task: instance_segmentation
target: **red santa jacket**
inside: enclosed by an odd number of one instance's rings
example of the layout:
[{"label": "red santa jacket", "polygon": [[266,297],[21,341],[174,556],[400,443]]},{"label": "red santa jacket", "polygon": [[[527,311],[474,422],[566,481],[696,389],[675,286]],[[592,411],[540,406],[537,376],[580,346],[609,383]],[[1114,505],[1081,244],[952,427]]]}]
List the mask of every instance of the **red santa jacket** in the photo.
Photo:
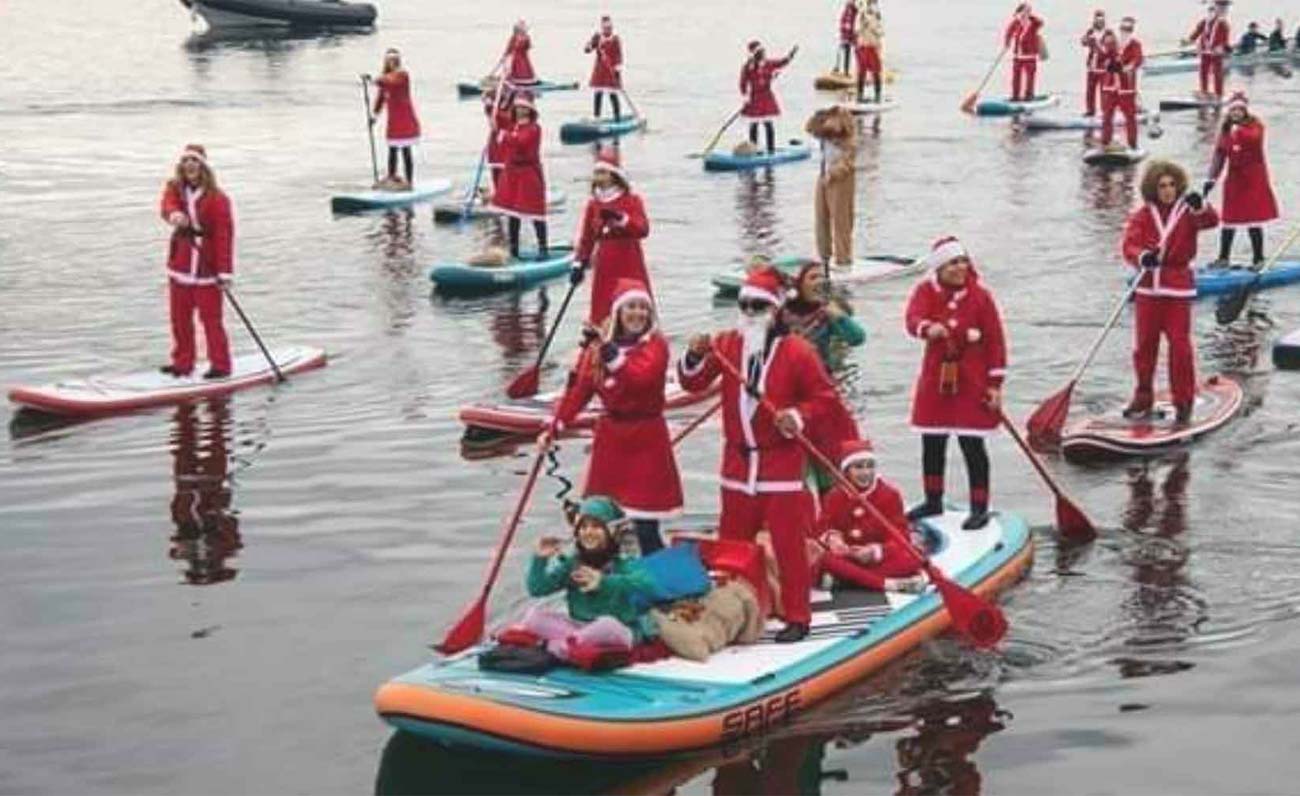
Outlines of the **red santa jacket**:
[{"label": "red santa jacket", "polygon": [[[724,440],[721,474],[721,487],[751,495],[769,492],[797,492],[803,489],[805,455],[799,442],[780,434],[772,417],[733,377],[724,374],[715,357],[723,356],[744,374],[742,336],[735,330],[722,333],[714,340],[715,352],[690,365],[689,353],[678,365],[679,379],[683,387],[692,392],[705,392],[720,376],[723,380],[722,393]],[[757,389],[779,410],[794,409],[805,426],[833,407],[838,395],[816,351],[809,343],[793,335],[784,335],[771,339]]]},{"label": "red santa jacket", "polygon": [[504,55],[507,59],[506,80],[512,83],[531,83],[536,81],[536,76],[529,55],[531,44],[530,37],[525,33],[514,33],[508,42]]},{"label": "red santa jacket", "polygon": [[619,191],[603,198],[593,195],[587,203],[578,233],[575,260],[591,265],[593,276],[589,321],[593,324],[601,324],[609,314],[615,288],[620,279],[630,278],[641,282],[654,294],[645,265],[641,241],[649,235],[650,226],[641,198],[634,193]]},{"label": "red santa jacket", "polygon": [[1251,117],[1245,123],[1233,125],[1227,133],[1219,136],[1210,168],[1209,178],[1216,179],[1226,167],[1227,173],[1224,180],[1222,222],[1229,226],[1248,226],[1266,223],[1278,218],[1279,210],[1272,187],[1265,154],[1265,126],[1258,118]]},{"label": "red santa jacket", "polygon": [[387,105],[386,137],[390,142],[417,139],[420,135],[420,127],[411,97],[409,73],[405,70],[396,70],[378,76],[375,81],[378,90],[374,105],[373,113],[379,115]]},{"label": "red santa jacket", "polygon": [[[933,273],[914,288],[906,310],[906,327],[909,334],[924,341],[925,351],[913,392],[911,423],[921,433],[951,433],[980,436],[997,427],[1000,417],[985,404],[989,387],[1001,388],[1007,367],[1007,348],[1000,313],[991,294],[981,283],[975,269],[971,266],[966,283],[960,290],[941,285]],[[944,362],[957,363],[956,384],[945,389],[942,383]],[[936,323],[948,329],[948,336],[934,340],[927,338],[927,330]]]},{"label": "red santa jacket", "polygon": [[1138,295],[1184,298],[1194,298],[1196,294],[1195,275],[1192,265],[1197,249],[1197,234],[1202,230],[1211,229],[1218,225],[1218,214],[1207,201],[1200,212],[1192,212],[1181,199],[1171,208],[1160,208],[1150,202],[1139,207],[1128,216],[1122,240],[1122,253],[1124,261],[1133,269],[1140,269],[1140,258],[1145,251],[1156,250],[1161,254],[1158,268],[1141,270],[1137,291]]},{"label": "red santa jacket", "polygon": [[815,530],[821,538],[832,531],[840,531],[846,543],[852,546],[871,544],[896,545],[895,537],[880,522],[873,513],[859,504],[864,500],[877,510],[894,528],[906,534],[909,527],[900,490],[882,477],[877,477],[870,488],[859,492],[860,497],[852,495],[842,486],[837,486],[826,498]]},{"label": "red santa jacket", "polygon": [[1040,53],[1039,36],[1044,23],[1042,19],[1034,15],[1030,15],[1027,20],[1017,15],[1012,18],[1007,27],[1004,36],[1004,47],[1011,47],[1013,57],[1019,60],[1037,60]]},{"label": "red santa jacket", "polygon": [[218,274],[230,274],[233,270],[232,258],[234,227],[230,200],[220,189],[194,190],[172,179],[163,187],[160,214],[165,221],[174,212],[180,211],[188,218],[190,227],[183,229],[174,229],[171,235],[167,265],[170,279],[180,284],[191,285],[213,285]]},{"label": "red santa jacket", "polygon": [[1221,57],[1229,51],[1230,37],[1230,27],[1226,18],[1216,15],[1198,21],[1188,38],[1194,42],[1200,54]]},{"label": "red santa jacket", "polygon": [[[1104,55],[1103,68],[1107,70],[1103,78],[1102,92],[1114,92],[1120,95],[1134,95],[1137,91],[1138,71],[1145,60],[1141,43],[1134,37],[1123,47],[1117,51],[1109,52]],[[1109,66],[1113,63],[1117,63],[1121,70],[1117,73],[1109,72]]]},{"label": "red santa jacket", "polygon": [[742,116],[751,119],[765,119],[775,117],[781,113],[772,85],[777,74],[791,61],[788,57],[781,59],[766,59],[756,63],[753,59],[747,60],[741,71],[739,81],[739,90],[747,98],[742,110]]},{"label": "red santa jacket", "polygon": [[854,0],[848,0],[843,9],[839,21],[839,28],[840,42],[843,44],[851,44],[855,42],[856,38],[856,25],[858,13],[858,9]]},{"label": "red santa jacket", "polygon": [[499,142],[503,168],[493,201],[495,205],[513,214],[523,217],[541,219],[545,217],[545,181],[540,155],[542,132],[540,126],[532,122],[521,124],[517,123],[509,129],[500,131]]},{"label": "red santa jacket", "polygon": [[1100,31],[1090,26],[1081,37],[1081,44],[1087,51],[1085,64],[1088,71],[1095,73],[1104,71],[1103,52],[1101,44],[1101,39],[1104,29]]},{"label": "red santa jacket", "polygon": [[620,38],[615,34],[608,36],[593,34],[584,51],[596,53],[589,84],[593,88],[617,89],[621,87],[621,75],[620,70],[623,64],[623,58]]}]

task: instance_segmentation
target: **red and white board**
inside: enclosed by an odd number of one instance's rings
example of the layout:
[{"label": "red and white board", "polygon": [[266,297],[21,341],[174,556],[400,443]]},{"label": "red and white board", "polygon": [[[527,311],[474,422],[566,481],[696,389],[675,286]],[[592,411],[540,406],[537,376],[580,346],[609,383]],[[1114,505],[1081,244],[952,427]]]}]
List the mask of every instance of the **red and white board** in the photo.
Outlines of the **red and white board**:
[{"label": "red and white board", "polygon": [[[539,434],[552,416],[563,393],[555,391],[521,399],[505,399],[499,402],[481,402],[462,407],[459,412],[459,418],[468,431],[482,430],[521,435]],[[670,411],[698,404],[716,395],[718,387],[702,393],[688,392],[671,379],[665,386],[665,410]],[[566,433],[590,429],[604,411],[597,396],[566,428]]]}]

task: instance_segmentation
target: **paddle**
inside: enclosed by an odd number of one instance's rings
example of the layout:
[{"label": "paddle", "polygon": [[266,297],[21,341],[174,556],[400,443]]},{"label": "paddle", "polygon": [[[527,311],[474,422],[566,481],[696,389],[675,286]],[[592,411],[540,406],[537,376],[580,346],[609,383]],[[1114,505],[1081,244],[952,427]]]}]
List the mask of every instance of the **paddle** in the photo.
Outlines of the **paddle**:
[{"label": "paddle", "polygon": [[446,634],[441,642],[434,645],[434,649],[446,655],[452,655],[478,643],[484,634],[486,605],[489,594],[498,576],[500,569],[537,480],[548,446],[548,442],[539,442],[538,448],[518,501],[503,531],[502,538],[497,548],[485,582],[477,599],[466,608],[459,619]]},{"label": "paddle", "polygon": [[[495,134],[496,117],[499,109],[504,87],[499,85],[494,96],[492,112],[489,121],[488,139],[485,143],[481,151],[476,168],[473,182],[467,195],[465,205],[462,211],[462,218],[469,218],[473,205],[477,198],[483,172],[485,167],[492,136]],[[504,55],[489,74],[487,80],[491,79],[503,65],[505,61]]]},{"label": "paddle", "polygon": [[967,96],[960,106],[962,112],[969,114],[974,114],[979,95],[985,88],[1003,59],[1009,47],[1004,47],[997,56],[986,73],[976,90]]},{"label": "paddle", "polygon": [[717,145],[722,136],[741,114],[743,106],[729,116],[702,152],[689,154],[688,157],[694,159],[704,158],[708,156]]},{"label": "paddle", "polygon": [[277,382],[284,382],[286,378],[272,357],[249,318],[236,299],[230,287],[226,282],[218,280],[217,284],[219,285],[223,293],[237,313],[274,372]]},{"label": "paddle", "polygon": [[563,300],[553,324],[544,341],[534,365],[521,373],[507,386],[506,393],[509,398],[514,399],[529,397],[536,394],[539,388],[540,372],[541,366],[579,283],[571,280],[569,288]]},{"label": "paddle", "polygon": [[[894,539],[916,559],[938,590],[956,631],[978,647],[991,648],[1006,634],[1007,621],[998,607],[951,580],[923,554],[916,549],[903,531],[893,526],[881,512],[863,497],[858,489],[839,468],[815,447],[801,431],[796,431],[793,436],[811,457],[833,476],[837,483],[856,499]],[[764,409],[775,417],[778,411],[761,393],[750,388],[735,366],[715,349],[711,351],[724,373],[741,385]]]},{"label": "paddle", "polygon": [[1100,333],[1076,368],[1066,385],[1059,391],[1043,401],[1027,421],[1027,428],[1030,441],[1040,448],[1059,442],[1061,432],[1069,410],[1072,393],[1083,373],[1092,361],[1109,333],[1117,322],[1124,308],[1135,292],[1140,281],[1140,274],[1126,289],[1105,323]]},{"label": "paddle", "polygon": [[1066,537],[1079,542],[1089,541],[1096,537],[1096,530],[1084,512],[1072,501],[1068,498],[1048,472],[1037,455],[1033,452],[1016,427],[1003,411],[999,410],[999,419],[1029,460],[1055,497],[1056,502],[1055,506],[1058,530]]},{"label": "paddle", "polygon": [[1300,235],[1300,222],[1292,228],[1288,235],[1250,282],[1240,288],[1233,294],[1221,301],[1216,308],[1216,321],[1221,325],[1227,325],[1237,320],[1253,292],[1259,289],[1264,273],[1273,266]]},{"label": "paddle", "polygon": [[718,400],[708,409],[695,418],[674,436],[671,441],[671,446],[676,447],[682,440],[716,413],[722,406],[722,401]]},{"label": "paddle", "polygon": [[360,78],[363,94],[363,100],[367,123],[367,128],[373,179],[375,183],[379,183],[379,175],[375,142],[374,137],[374,130],[375,118],[372,113],[368,90],[370,75],[362,74]]}]

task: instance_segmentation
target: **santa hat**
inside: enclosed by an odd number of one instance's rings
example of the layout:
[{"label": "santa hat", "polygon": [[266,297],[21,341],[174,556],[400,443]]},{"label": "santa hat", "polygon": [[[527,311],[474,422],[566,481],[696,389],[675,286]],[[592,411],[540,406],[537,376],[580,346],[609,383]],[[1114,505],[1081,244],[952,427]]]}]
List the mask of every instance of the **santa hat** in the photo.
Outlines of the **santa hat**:
[{"label": "santa hat", "polygon": [[1229,111],[1239,107],[1243,110],[1248,110],[1248,96],[1244,90],[1237,90],[1232,93],[1226,104],[1225,109]]},{"label": "santa hat", "polygon": [[626,173],[621,166],[621,160],[617,151],[611,148],[604,148],[596,155],[596,160],[593,166],[593,170],[604,171],[608,172],[618,177],[625,183],[630,182]]},{"label": "santa hat", "polygon": [[178,159],[180,161],[186,158],[193,158],[197,160],[205,166],[209,165],[207,159],[205,147],[199,144],[191,143],[185,146]]},{"label": "santa hat", "polygon": [[757,52],[762,49],[762,43],[758,40],[752,40],[748,42],[747,48],[748,52],[752,54]]},{"label": "santa hat", "polygon": [[616,318],[619,311],[623,305],[633,301],[640,300],[648,303],[653,310],[654,301],[645,284],[639,280],[628,278],[622,278],[616,282],[610,311],[610,315]]},{"label": "santa hat", "polygon": [[852,440],[844,442],[841,447],[839,466],[842,471],[855,463],[864,462],[875,463],[876,459],[872,443],[868,439]]},{"label": "santa hat", "polygon": [[385,56],[395,55],[399,57],[401,56],[400,50],[395,47],[389,47],[385,52]]},{"label": "santa hat", "polygon": [[969,253],[961,242],[955,236],[944,236],[935,241],[929,254],[925,259],[925,265],[928,270],[934,270],[955,259],[962,257],[969,257]]},{"label": "santa hat", "polygon": [[1031,9],[1030,4],[1026,2],[1023,2],[1018,4],[1015,10],[1015,14],[1028,13]]},{"label": "santa hat", "polygon": [[786,296],[785,280],[780,271],[773,267],[768,266],[754,269],[748,272],[740,289],[738,299],[742,301],[747,299],[763,301],[779,306],[784,303]]},{"label": "santa hat", "polygon": [[526,21],[522,17],[514,23],[513,29],[517,32],[525,32],[527,29],[527,25]]}]

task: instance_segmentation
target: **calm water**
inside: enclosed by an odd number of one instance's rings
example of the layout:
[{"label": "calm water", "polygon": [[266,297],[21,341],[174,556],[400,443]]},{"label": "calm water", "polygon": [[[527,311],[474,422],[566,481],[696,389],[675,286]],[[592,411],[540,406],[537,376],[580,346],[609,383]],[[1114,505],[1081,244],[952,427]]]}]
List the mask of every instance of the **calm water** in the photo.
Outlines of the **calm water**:
[{"label": "calm water", "polygon": [[[1296,412],[1300,377],[1269,372],[1269,338],[1300,323],[1296,294],[1282,291],[1257,302],[1258,318],[1222,333],[1202,304],[1197,331],[1202,367],[1242,373],[1252,396],[1248,413],[1186,455],[1151,463],[1085,469],[1052,462],[1067,488],[1107,530],[1090,548],[1059,550],[1048,530],[1050,501],[1008,440],[993,443],[995,503],[1043,527],[1033,574],[1006,598],[1012,636],[999,654],[973,654],[948,641],[933,643],[747,756],[640,767],[549,767],[442,753],[392,735],[374,716],[369,697],[380,682],[425,660],[425,643],[453,618],[477,583],[527,459],[462,457],[455,408],[491,394],[530,360],[554,315],[563,287],[474,303],[430,299],[427,266],[476,250],[482,231],[433,228],[427,206],[410,215],[330,218],[327,195],[369,177],[357,72],[374,71],[385,46],[404,48],[427,136],[417,164],[422,176],[468,177],[483,136],[477,103],[456,101],[451,84],[489,69],[515,16],[531,15],[539,72],[559,80],[586,77],[581,45],[600,9],[583,2],[455,4],[386,0],[374,35],[219,42],[189,39],[192,23],[175,3],[104,0],[63,10],[37,0],[7,0],[0,17],[0,384],[154,366],[167,350],[158,190],[183,142],[203,141],[238,210],[237,292],[268,339],[327,347],[329,368],[222,401],[54,428],[14,424],[0,446],[0,792],[27,793],[420,792],[495,790],[745,792],[952,792],[1272,793],[1295,790],[1300,596]],[[865,141],[859,163],[859,249],[911,255],[949,231],[966,238],[1006,312],[1014,358],[1007,399],[1020,417],[1064,381],[1121,286],[1115,240],[1134,191],[1133,176],[1082,171],[1075,134],[1024,138],[956,112],[994,52],[1004,8],[926,0],[885,6],[900,107]],[[655,231],[646,245],[667,328],[674,338],[728,323],[732,310],[711,303],[708,276],[753,254],[810,251],[812,164],[751,176],[707,176],[689,159],[730,111],[744,41],[758,34],[777,52],[799,41],[802,55],[780,82],[788,138],[817,103],[810,82],[828,63],[838,3],[668,1],[615,9],[628,54],[628,84],[652,129],[622,142],[625,164],[648,202]],[[889,470],[915,497],[919,447],[903,423],[917,348],[900,333],[905,284],[886,284],[853,297],[872,339],[856,356],[853,394]],[[1287,130],[1300,108],[1297,82],[1264,72],[1238,77],[1271,127],[1271,167],[1283,206],[1299,204],[1300,138]],[[574,199],[555,236],[572,228],[592,150],[558,145],[557,123],[589,112],[587,95],[569,92],[542,100],[549,179]],[[1093,4],[1061,0],[1047,12],[1052,52],[1041,79],[1077,107],[1081,69],[1073,43]],[[1076,408],[1119,401],[1130,385],[1125,320],[1076,394]],[[527,516],[524,540],[559,522],[556,494],[582,475],[584,444],[566,443]],[[680,452],[691,507],[712,509],[718,431],[711,423]],[[1152,150],[1204,169],[1214,132],[1206,120],[1170,114]],[[1143,2],[1140,32],[1154,50],[1189,26],[1192,3]],[[1146,80],[1150,99],[1184,93],[1191,76]],[[517,559],[496,596],[499,611],[520,599]],[[1272,17],[1272,4],[1238,0],[1233,18]],[[567,323],[558,351],[577,336]]]}]

